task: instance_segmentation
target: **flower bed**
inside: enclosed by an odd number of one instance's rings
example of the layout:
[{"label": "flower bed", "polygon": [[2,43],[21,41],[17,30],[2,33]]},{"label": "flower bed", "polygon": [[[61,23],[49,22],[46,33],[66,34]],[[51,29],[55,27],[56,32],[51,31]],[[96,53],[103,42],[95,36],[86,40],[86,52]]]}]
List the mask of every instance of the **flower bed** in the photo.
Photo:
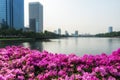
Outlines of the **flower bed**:
[{"label": "flower bed", "polygon": [[104,54],[98,55],[92,56],[94,55],[85,55],[82,57],[77,56],[73,54],[68,55],[62,54],[58,54],[48,53],[47,51],[41,52],[40,52],[36,50],[31,50],[27,48],[24,48],[20,46],[11,46],[13,47],[8,46],[8,47],[0,49],[0,80],[120,80],[120,49],[119,49],[111,54],[109,55]]}]

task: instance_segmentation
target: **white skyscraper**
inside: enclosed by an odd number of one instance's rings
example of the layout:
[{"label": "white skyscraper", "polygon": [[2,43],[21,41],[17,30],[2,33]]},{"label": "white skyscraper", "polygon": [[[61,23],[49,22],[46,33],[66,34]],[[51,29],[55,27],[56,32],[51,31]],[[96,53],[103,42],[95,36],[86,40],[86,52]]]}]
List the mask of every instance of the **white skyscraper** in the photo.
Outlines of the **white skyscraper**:
[{"label": "white skyscraper", "polygon": [[38,2],[30,2],[29,5],[29,24],[31,31],[36,32],[43,32],[43,5]]}]

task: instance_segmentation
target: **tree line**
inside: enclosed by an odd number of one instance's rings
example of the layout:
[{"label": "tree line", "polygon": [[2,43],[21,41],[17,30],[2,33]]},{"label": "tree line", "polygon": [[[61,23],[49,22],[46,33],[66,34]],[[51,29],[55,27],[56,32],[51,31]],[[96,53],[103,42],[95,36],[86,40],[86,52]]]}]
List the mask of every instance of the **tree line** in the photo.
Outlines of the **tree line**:
[{"label": "tree line", "polygon": [[118,31],[116,32],[104,33],[97,34],[94,36],[99,37],[120,37],[120,31]]},{"label": "tree line", "polygon": [[20,38],[32,38],[41,39],[44,38],[42,39],[46,38],[44,39],[51,38],[57,38],[61,36],[52,32],[46,31],[39,33],[34,32],[30,31],[23,31],[23,29],[21,29],[17,30],[13,28],[9,28],[8,26],[2,26],[0,29],[0,36],[1,38],[5,38],[9,37],[7,38],[13,37],[11,38],[15,37],[14,38],[20,37],[18,38],[22,37]]}]

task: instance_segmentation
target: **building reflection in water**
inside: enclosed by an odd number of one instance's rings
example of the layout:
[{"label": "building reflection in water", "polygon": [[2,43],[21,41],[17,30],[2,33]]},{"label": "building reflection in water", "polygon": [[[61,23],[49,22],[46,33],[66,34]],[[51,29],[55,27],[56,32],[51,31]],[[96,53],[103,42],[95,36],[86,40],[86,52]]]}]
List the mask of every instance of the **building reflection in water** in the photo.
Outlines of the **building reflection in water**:
[{"label": "building reflection in water", "polygon": [[37,42],[26,42],[22,43],[23,46],[27,48],[34,49],[38,49],[36,50],[42,51],[43,50],[43,46],[42,42],[38,41],[39,42],[35,41]]},{"label": "building reflection in water", "polygon": [[78,46],[78,36],[77,38],[76,36],[75,41],[76,46]]},{"label": "building reflection in water", "polygon": [[108,38],[108,48],[109,52],[112,52],[113,50],[113,39],[112,38]]},{"label": "building reflection in water", "polygon": [[38,41],[39,42],[36,42],[31,45],[34,45],[30,47],[33,49],[36,49],[40,51],[43,51],[43,46],[42,42]]},{"label": "building reflection in water", "polygon": [[30,45],[30,43],[29,42],[26,42],[22,43],[22,46],[26,48],[31,48]]}]

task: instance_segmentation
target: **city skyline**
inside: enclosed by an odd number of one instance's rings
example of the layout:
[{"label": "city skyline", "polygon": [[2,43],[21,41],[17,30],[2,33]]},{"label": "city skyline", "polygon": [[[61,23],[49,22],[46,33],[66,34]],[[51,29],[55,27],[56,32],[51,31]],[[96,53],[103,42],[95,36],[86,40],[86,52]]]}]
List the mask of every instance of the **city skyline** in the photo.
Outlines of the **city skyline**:
[{"label": "city skyline", "polygon": [[[108,27],[113,25],[114,31],[120,31],[120,15],[119,17],[120,11],[120,4],[119,6],[120,0],[102,0],[98,1],[94,0],[30,0],[26,2],[37,1],[38,1],[43,4],[44,10],[44,30],[46,30],[53,31],[59,29],[57,28],[61,28],[62,34],[66,29],[69,33],[73,33],[76,30],[78,30],[80,34],[85,33],[89,33],[93,34],[100,33],[104,33],[108,31]],[[25,24],[28,25],[26,20]],[[27,14],[27,11],[26,12]]]}]

